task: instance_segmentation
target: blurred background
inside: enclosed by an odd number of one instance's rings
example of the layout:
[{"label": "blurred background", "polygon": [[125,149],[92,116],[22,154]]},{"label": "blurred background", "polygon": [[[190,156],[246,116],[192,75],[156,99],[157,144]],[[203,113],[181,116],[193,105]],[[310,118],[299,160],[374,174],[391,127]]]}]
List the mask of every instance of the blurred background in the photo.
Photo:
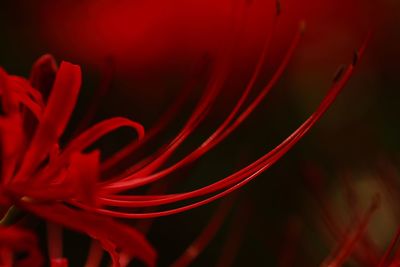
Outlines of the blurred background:
[{"label": "blurred background", "polygon": [[[353,205],[362,213],[371,202],[372,196],[378,191],[382,197],[382,204],[369,225],[368,237],[379,252],[383,252],[400,222],[399,211],[395,204],[398,191],[400,158],[399,85],[400,3],[395,0],[281,0],[280,18],[262,75],[256,87],[256,92],[270,77],[304,19],[306,31],[285,73],[268,97],[247,121],[218,147],[190,168],[179,173],[178,181],[168,190],[172,193],[195,188],[217,180],[250,163],[276,146],[313,112],[327,91],[339,66],[351,62],[354,53],[371,31],[371,39],[351,81],[329,111],[307,136],[280,161],[248,186],[240,190],[231,212],[215,238],[194,262],[192,266],[215,266],[224,254],[232,255],[233,266],[317,266],[334,250],[337,240],[333,231],[329,231],[325,202],[330,207],[332,216],[344,227],[351,222]],[[35,0],[2,1],[0,7],[0,64],[7,72],[27,77],[34,61],[43,54],[50,53],[59,61],[64,60],[83,66],[83,87],[71,128],[75,127],[93,99],[100,103],[93,121],[112,116],[126,116],[141,122],[148,130],[178,97],[185,93],[184,85],[203,58],[213,58],[219,50],[233,47],[231,69],[223,91],[207,119],[171,161],[177,160],[207,137],[233,106],[247,82],[260,54],[266,34],[272,30],[277,5],[273,0],[174,0],[170,1],[118,0]],[[148,234],[150,240],[159,252],[159,266],[168,266],[178,257],[209,222],[218,204],[213,204],[181,214],[155,220]],[[200,80],[185,97],[185,104],[163,133],[143,153],[154,150],[177,133],[204,89],[206,81]],[[72,258],[71,266],[78,266],[83,252],[76,252],[76,243],[82,238],[72,233],[67,239],[66,253]],[[126,143],[127,134],[122,132],[102,144],[106,155]],[[356,260],[348,262],[349,266],[363,266]],[[105,87],[103,95],[96,97],[96,91]],[[239,244],[229,251],[228,244]]]}]

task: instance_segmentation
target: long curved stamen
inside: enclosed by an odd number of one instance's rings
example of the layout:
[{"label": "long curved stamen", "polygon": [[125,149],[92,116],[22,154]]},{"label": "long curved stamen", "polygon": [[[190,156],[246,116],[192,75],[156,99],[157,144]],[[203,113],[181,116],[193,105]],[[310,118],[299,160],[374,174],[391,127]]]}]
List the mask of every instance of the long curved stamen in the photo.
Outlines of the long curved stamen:
[{"label": "long curved stamen", "polygon": [[[197,126],[193,127],[190,127],[191,120],[196,120],[197,113],[202,104],[202,102],[206,103],[208,106],[206,110],[208,112],[214,100],[205,101],[205,96],[210,89],[212,89],[213,80],[218,78],[220,80],[216,91],[220,91],[222,86],[224,82],[224,78],[227,74],[228,69],[227,66],[227,61],[226,57],[228,53],[225,51],[221,57],[222,58],[221,62],[216,64],[216,67],[213,73],[202,100],[200,102],[195,110],[182,130],[174,139],[171,143],[170,143],[162,150],[135,165],[127,170],[128,171],[127,178],[125,174],[121,177],[115,177],[107,182],[107,184],[111,183],[115,181],[129,179],[135,176],[139,177],[149,175],[158,169],[172,154],[177,148]],[[190,132],[187,132],[187,136],[182,138],[180,137],[189,126]],[[219,64],[226,65],[222,69],[218,67]],[[201,120],[197,122],[198,125],[201,121]],[[219,70],[222,73],[218,73]],[[250,86],[249,91],[252,86]],[[136,167],[141,166],[138,168]],[[260,68],[262,67],[258,66]]]},{"label": "long curved stamen", "polygon": [[[326,111],[336,98],[350,78],[354,70],[354,65],[350,64],[344,72],[340,79],[335,82],[315,112],[295,131],[283,142],[270,152],[251,164],[237,172],[213,184],[191,192],[171,195],[151,200],[145,201],[122,201],[107,199],[102,199],[110,205],[137,207],[162,205],[204,195],[222,190],[224,190],[203,200],[177,208],[158,212],[146,213],[134,213],[113,211],[99,208],[93,211],[112,216],[126,218],[149,218],[173,214],[194,208],[205,204],[224,196],[248,183],[272,165],[297,143],[310,129]],[[73,203],[86,209],[91,209],[91,208],[79,203]],[[359,51],[360,56],[365,48],[366,42]]]},{"label": "long curved stamen", "polygon": [[[233,39],[228,47],[223,49],[219,48],[220,57],[218,58],[204,94],[188,121],[181,131],[160,153],[157,157],[147,165],[133,174],[136,176],[144,176],[149,175],[155,171],[167,161],[177,149],[200,124],[205,118],[223,87],[230,69],[231,58],[230,55],[234,53],[234,48],[238,41],[233,37],[236,35],[231,35],[229,39]],[[240,19],[231,24],[234,31],[237,25],[237,31],[242,30],[243,26],[242,19],[246,18],[245,14],[246,8],[241,7],[241,2],[238,2],[232,5],[234,15],[238,12],[244,16],[232,16],[232,18],[240,17]]]},{"label": "long curved stamen", "polygon": [[[108,191],[121,190],[138,187],[155,181],[169,174],[187,164],[197,159],[203,155],[213,147],[223,140],[226,136],[239,126],[241,122],[247,118],[250,114],[259,104],[275,84],[285,69],[300,39],[301,33],[300,31],[294,39],[282,62],[270,81],[263,89],[258,96],[235,121],[232,122],[234,117],[243,103],[252,87],[254,85],[255,79],[258,76],[267,51],[265,50],[259,62],[252,78],[242,97],[238,102],[239,106],[235,107],[231,114],[228,117],[212,135],[195,150],[180,161],[172,166],[150,176],[141,178],[136,174],[124,178],[119,182],[105,186],[104,190]],[[267,41],[266,49],[267,49],[269,45]],[[228,127],[231,122],[233,123]]]},{"label": "long curved stamen", "polygon": [[179,111],[198,83],[200,73],[204,72],[204,66],[208,63],[203,62],[197,66],[196,65],[194,72],[189,79],[185,84],[177,95],[177,97],[173,104],[169,107],[167,111],[163,113],[158,121],[148,130],[146,135],[144,139],[140,142],[132,142],[110,157],[105,160],[102,164],[102,172],[107,172],[119,164],[125,159],[131,155],[138,149],[143,146],[159,134],[162,130],[166,128],[170,121],[177,115]]}]

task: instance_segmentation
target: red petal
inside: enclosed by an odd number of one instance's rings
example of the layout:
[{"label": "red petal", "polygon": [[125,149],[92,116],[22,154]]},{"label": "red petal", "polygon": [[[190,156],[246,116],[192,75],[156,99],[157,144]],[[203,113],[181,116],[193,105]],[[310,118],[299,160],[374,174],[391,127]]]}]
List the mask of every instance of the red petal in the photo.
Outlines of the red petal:
[{"label": "red petal", "polygon": [[95,200],[96,184],[100,174],[100,155],[99,151],[95,151],[88,154],[83,154],[79,153],[72,156],[71,163],[68,174],[67,179],[73,179],[76,186],[75,189],[79,198],[86,203],[93,204]]},{"label": "red petal", "polygon": [[53,145],[57,142],[64,130],[70,117],[75,105],[81,84],[81,72],[79,66],[64,62],[63,62],[60,67],[47,105],[44,111],[43,118],[36,131],[17,177],[29,177],[29,173],[33,172],[41,162],[45,159]]},{"label": "red petal", "polygon": [[16,113],[0,119],[0,130],[1,150],[1,154],[2,162],[1,160],[2,172],[2,183],[6,183],[10,181],[11,178],[14,173],[17,162],[21,155],[23,147],[24,139],[24,134],[22,130],[22,123],[21,114]]},{"label": "red petal", "polygon": [[155,266],[156,258],[156,253],[152,247],[141,233],[131,227],[118,223],[109,218],[90,213],[72,209],[60,204],[52,204],[48,205],[44,204],[36,204],[24,202],[20,202],[20,205],[25,209],[45,219],[64,226],[71,229],[84,233],[99,241],[105,250],[109,252],[114,259],[114,264],[118,266],[116,261],[117,255],[116,249],[120,249],[123,252],[139,259],[146,263],[149,266]]},{"label": "red petal", "polygon": [[12,227],[0,227],[0,247],[5,247],[9,249],[14,252],[26,252],[28,256],[24,259],[16,262],[16,266],[23,267],[38,267],[43,266],[43,259],[40,253],[38,243],[35,235],[28,231],[23,229],[11,226]]},{"label": "red petal", "polygon": [[50,263],[50,267],[68,267],[68,260],[64,258],[59,258],[61,259],[51,259]]},{"label": "red petal", "polygon": [[9,114],[14,113],[18,111],[18,101],[17,101],[15,92],[10,88],[10,79],[7,73],[1,68],[0,69],[0,92],[2,95],[2,108],[5,114]]},{"label": "red petal", "polygon": [[30,82],[33,88],[35,88],[42,93],[43,97],[47,99],[53,85],[56,75],[57,69],[57,65],[54,58],[49,54],[45,54],[38,59],[34,64],[32,68],[30,78]]},{"label": "red petal", "polygon": [[138,137],[138,139],[142,139],[144,136],[144,130],[143,126],[136,122],[125,118],[117,117],[111,119],[105,120],[94,125],[74,139],[65,149],[58,158],[55,158],[53,162],[45,169],[39,174],[37,179],[46,179],[46,177],[52,177],[58,172],[60,168],[64,167],[68,164],[71,157],[74,153],[81,153],[85,149],[91,145],[103,136],[121,127],[130,127],[136,130]]}]

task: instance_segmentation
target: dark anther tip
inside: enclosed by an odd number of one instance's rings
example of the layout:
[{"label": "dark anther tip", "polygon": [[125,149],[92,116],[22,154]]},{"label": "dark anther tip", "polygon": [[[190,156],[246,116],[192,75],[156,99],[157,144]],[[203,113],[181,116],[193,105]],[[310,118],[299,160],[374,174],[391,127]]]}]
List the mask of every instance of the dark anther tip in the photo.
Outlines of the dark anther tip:
[{"label": "dark anther tip", "polygon": [[344,65],[341,65],[336,72],[333,79],[333,83],[335,83],[339,81],[344,71],[345,67]]},{"label": "dark anther tip", "polygon": [[358,62],[359,60],[359,52],[356,50],[353,55],[353,60],[352,63],[354,67]]}]

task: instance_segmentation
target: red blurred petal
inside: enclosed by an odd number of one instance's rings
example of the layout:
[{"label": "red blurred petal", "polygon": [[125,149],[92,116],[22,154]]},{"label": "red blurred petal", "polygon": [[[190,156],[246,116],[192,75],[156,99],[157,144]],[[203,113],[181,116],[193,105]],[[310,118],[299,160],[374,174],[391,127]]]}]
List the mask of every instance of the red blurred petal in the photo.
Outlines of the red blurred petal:
[{"label": "red blurred petal", "polygon": [[131,227],[118,223],[109,218],[101,216],[91,213],[72,209],[60,204],[40,204],[36,203],[20,202],[20,205],[25,209],[41,217],[46,220],[62,225],[66,227],[86,234],[99,241],[105,250],[109,252],[114,259],[115,266],[118,266],[116,260],[118,254],[117,250],[130,255],[136,257],[144,262],[149,266],[155,266],[156,260],[156,253],[143,235]]},{"label": "red blurred petal", "polygon": [[0,226],[0,247],[6,248],[10,249],[13,253],[23,252],[27,253],[27,257],[23,259],[14,262],[15,266],[20,267],[39,267],[43,266],[43,259],[40,253],[39,248],[36,237],[34,234],[26,230],[12,226],[8,227],[4,227]]},{"label": "red blurred petal", "polygon": [[35,171],[40,162],[44,160],[53,146],[57,143],[66,126],[68,121],[75,106],[81,83],[81,74],[80,67],[66,62],[63,62],[60,67],[50,96],[46,108],[45,107],[43,118],[38,127],[33,138],[29,148],[26,154],[22,165],[17,176],[21,179],[26,179],[30,172]]},{"label": "red blurred petal", "polygon": [[69,168],[69,172],[67,178],[68,179],[75,181],[76,187],[75,186],[77,197],[86,203],[93,204],[95,203],[96,186],[96,182],[98,181],[100,173],[100,151],[94,151],[89,154],[85,154],[77,153],[71,157],[71,164]]}]

